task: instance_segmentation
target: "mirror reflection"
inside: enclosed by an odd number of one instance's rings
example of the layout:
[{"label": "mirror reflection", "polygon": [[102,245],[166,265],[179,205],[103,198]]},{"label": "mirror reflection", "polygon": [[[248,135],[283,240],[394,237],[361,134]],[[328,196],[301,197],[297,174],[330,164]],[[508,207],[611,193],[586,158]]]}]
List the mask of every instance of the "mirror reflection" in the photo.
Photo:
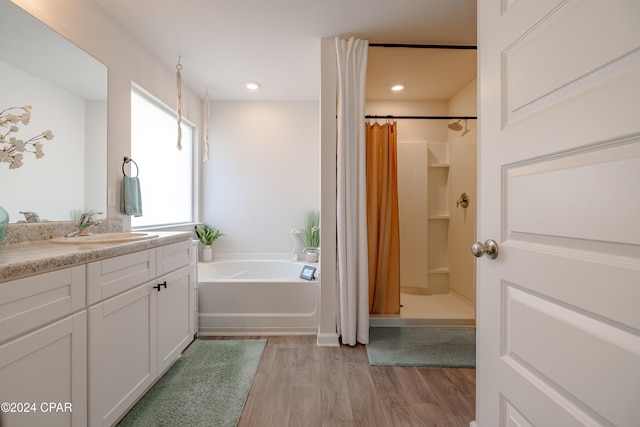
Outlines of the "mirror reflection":
[{"label": "mirror reflection", "polygon": [[[16,122],[17,130],[0,126],[0,135],[26,141],[49,130],[54,137],[40,139],[43,157],[29,150],[22,153],[21,166],[0,161],[0,205],[9,213],[11,222],[29,221],[66,221],[78,219],[79,212],[91,210],[106,212],[107,94],[107,67],[11,2],[0,2],[0,38],[3,42],[3,54],[0,58],[0,111],[16,107],[14,114],[24,112],[23,107],[30,106],[28,123]],[[0,144],[1,151],[10,145]]]}]

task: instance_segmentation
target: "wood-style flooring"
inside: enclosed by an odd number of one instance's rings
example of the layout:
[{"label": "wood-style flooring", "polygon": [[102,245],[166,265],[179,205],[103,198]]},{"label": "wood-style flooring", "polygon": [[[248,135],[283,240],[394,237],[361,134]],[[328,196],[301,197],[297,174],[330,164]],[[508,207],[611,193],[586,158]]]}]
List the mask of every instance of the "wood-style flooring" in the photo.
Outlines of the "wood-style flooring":
[{"label": "wood-style flooring", "polygon": [[315,336],[277,336],[265,337],[268,341],[239,423],[239,427],[336,426],[397,427],[405,426],[436,427],[468,427],[471,421],[475,419],[475,369],[369,366],[365,345],[332,347],[317,347]]}]

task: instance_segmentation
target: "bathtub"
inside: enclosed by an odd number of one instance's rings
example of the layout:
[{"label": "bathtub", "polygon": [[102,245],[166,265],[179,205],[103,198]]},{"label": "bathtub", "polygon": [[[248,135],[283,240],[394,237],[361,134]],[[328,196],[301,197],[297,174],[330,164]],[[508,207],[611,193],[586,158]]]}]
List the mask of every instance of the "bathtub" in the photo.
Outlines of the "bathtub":
[{"label": "bathtub", "polygon": [[280,260],[222,260],[209,263],[199,263],[197,268],[198,284],[198,334],[203,335],[291,335],[316,334],[318,325],[318,280],[307,281],[299,277],[304,265],[318,267],[317,263],[312,264]]}]

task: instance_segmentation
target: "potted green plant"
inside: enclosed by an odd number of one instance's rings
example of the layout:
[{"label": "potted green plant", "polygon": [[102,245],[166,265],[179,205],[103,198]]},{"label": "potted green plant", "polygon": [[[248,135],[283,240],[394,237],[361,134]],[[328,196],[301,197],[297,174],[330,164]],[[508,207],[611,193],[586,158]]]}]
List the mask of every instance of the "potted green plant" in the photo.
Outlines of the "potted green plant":
[{"label": "potted green plant", "polygon": [[212,250],[211,246],[213,242],[219,238],[219,237],[224,236],[218,229],[211,227],[205,224],[202,228],[198,228],[198,226],[195,226],[195,232],[197,236],[200,241],[204,246],[202,261],[207,262],[212,261]]}]

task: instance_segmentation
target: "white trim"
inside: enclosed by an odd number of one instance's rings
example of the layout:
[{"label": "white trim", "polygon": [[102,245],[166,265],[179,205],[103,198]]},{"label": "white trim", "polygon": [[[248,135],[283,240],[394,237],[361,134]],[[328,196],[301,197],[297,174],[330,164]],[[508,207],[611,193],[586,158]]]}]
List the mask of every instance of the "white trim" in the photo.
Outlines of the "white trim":
[{"label": "white trim", "polygon": [[337,333],[321,333],[319,332],[317,336],[317,341],[316,345],[323,347],[339,347],[340,344]]}]

